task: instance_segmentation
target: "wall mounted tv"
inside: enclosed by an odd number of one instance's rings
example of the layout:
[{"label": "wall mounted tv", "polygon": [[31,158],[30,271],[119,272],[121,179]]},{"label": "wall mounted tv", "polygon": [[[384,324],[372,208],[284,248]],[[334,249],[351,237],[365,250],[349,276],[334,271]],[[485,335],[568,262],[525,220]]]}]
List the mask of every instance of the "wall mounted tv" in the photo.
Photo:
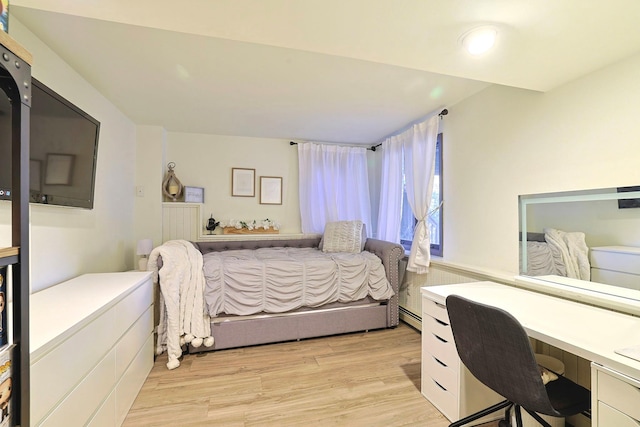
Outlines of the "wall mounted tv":
[{"label": "wall mounted tv", "polygon": [[[32,101],[30,119],[30,203],[36,203],[93,209],[100,122],[37,80],[32,78]],[[0,169],[0,199],[10,199],[11,180],[10,159],[11,111],[8,100],[3,97],[0,101],[0,158],[2,162]]]}]

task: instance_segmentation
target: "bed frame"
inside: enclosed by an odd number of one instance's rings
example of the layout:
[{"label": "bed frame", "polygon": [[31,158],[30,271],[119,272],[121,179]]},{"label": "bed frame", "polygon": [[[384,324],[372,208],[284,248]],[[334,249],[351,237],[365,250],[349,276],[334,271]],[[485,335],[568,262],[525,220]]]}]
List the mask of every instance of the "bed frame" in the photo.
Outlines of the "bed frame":
[{"label": "bed frame", "polygon": [[[388,279],[395,293],[392,298],[381,303],[361,305],[332,304],[329,308],[319,308],[299,310],[292,313],[274,314],[264,314],[229,320],[212,319],[212,334],[215,340],[214,347],[189,348],[189,352],[197,352],[295,340],[353,332],[396,327],[399,322],[398,303],[399,281],[399,262],[405,255],[403,246],[394,243],[373,239],[367,239],[364,249],[381,258]],[[282,240],[255,240],[208,242],[193,242],[202,253],[240,249],[255,249],[267,247],[319,247],[320,237],[313,238]]]}]

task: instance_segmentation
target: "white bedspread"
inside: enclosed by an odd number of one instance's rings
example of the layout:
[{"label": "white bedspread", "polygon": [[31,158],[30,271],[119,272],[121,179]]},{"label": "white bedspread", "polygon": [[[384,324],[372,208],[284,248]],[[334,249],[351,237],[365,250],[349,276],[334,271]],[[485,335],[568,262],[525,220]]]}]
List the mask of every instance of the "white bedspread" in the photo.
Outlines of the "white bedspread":
[{"label": "white bedspread", "polygon": [[316,307],[332,302],[345,302],[354,301],[370,296],[377,300],[385,300],[393,296],[394,292],[386,277],[384,268],[379,258],[369,252],[353,253],[325,253],[313,248],[288,248],[278,247],[253,250],[238,250],[207,253],[203,258],[206,283],[205,300],[208,307],[208,313],[212,318],[222,313],[238,315],[248,315],[261,312],[274,313],[284,312],[303,307]]}]

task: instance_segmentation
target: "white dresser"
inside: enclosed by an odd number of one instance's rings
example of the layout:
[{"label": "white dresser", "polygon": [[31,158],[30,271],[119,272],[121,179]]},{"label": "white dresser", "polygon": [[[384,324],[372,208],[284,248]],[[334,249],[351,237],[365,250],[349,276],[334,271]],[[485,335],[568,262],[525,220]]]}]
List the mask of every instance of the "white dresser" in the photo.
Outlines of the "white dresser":
[{"label": "white dresser", "polygon": [[[422,347],[421,392],[437,409],[451,421],[455,421],[501,401],[504,399],[478,381],[461,362],[458,356],[453,337],[445,304],[445,298],[437,294],[429,292],[429,288],[425,286],[422,290]],[[504,412],[501,411],[484,418],[478,422],[501,418]]]},{"label": "white dresser", "polygon": [[150,272],[89,273],[31,295],[30,320],[31,371],[31,423],[35,426],[120,426],[153,365],[153,287]]},{"label": "white dresser", "polygon": [[640,290],[640,247],[617,246],[590,247],[591,280],[595,282],[609,284],[637,290]]}]

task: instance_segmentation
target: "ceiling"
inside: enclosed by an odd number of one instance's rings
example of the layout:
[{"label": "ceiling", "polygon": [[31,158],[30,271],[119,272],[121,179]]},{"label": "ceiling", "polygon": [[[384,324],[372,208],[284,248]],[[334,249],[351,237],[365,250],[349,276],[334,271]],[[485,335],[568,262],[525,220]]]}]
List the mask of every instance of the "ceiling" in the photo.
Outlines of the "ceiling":
[{"label": "ceiling", "polygon": [[[161,126],[169,131],[334,142],[373,144],[414,121],[446,107],[455,115],[453,105],[494,83],[543,92],[640,52],[640,0],[591,1],[587,0],[206,0],[169,1],[165,0],[11,0],[9,28],[15,17],[137,124]],[[487,23],[499,29],[495,49],[480,57],[471,57],[461,47],[460,38],[467,30]],[[33,75],[38,78],[37,57]]]}]

